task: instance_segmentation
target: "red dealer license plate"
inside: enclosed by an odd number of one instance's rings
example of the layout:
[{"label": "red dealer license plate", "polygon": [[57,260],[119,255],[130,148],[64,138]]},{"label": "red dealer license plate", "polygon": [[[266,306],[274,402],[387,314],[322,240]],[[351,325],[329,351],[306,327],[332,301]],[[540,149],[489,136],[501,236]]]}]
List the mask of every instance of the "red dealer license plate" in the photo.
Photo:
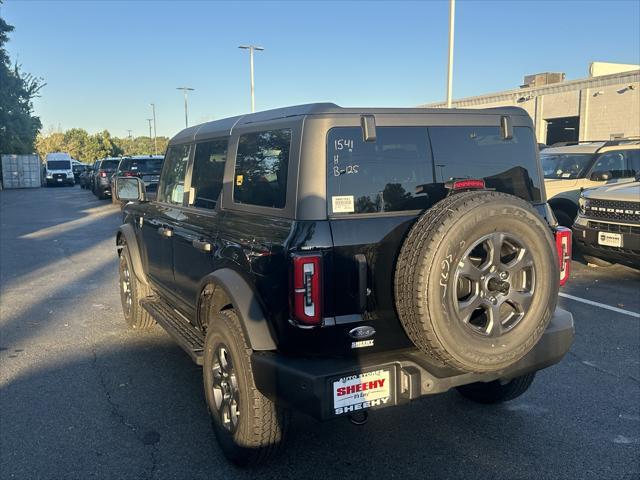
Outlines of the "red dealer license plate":
[{"label": "red dealer license plate", "polygon": [[374,371],[343,377],[333,382],[333,413],[336,415],[353,412],[370,408],[387,406],[393,404],[393,394],[392,375],[390,369],[380,369]]}]

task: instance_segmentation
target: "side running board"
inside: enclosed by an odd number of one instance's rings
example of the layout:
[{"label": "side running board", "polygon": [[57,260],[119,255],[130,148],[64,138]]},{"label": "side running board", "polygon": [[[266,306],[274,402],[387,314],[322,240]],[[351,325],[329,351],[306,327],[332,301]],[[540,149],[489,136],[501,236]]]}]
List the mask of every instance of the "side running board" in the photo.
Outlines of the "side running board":
[{"label": "side running board", "polygon": [[195,363],[199,365],[203,365],[204,342],[204,338],[201,332],[185,319],[176,311],[162,300],[155,297],[148,297],[140,300],[140,304],[156,321],[190,356]]}]

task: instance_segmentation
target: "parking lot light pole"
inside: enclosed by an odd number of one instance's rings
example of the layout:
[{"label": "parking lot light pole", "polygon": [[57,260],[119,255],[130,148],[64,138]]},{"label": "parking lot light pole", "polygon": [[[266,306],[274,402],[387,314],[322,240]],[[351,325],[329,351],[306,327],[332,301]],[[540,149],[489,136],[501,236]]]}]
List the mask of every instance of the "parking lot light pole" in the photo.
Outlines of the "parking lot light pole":
[{"label": "parking lot light pole", "polygon": [[453,62],[454,40],[454,30],[455,8],[455,0],[450,0],[449,11],[449,39],[448,62],[447,87],[447,96],[446,100],[447,108],[452,108],[452,93],[453,71]]},{"label": "parking lot light pole", "polygon": [[252,45],[242,45],[237,48],[249,50],[250,56],[250,81],[251,103],[251,113],[255,112],[255,107],[254,84],[254,51],[263,51],[264,49],[263,47]]},{"label": "parking lot light pole", "polygon": [[188,127],[188,92],[194,90],[194,88],[188,87],[177,87],[178,90],[182,90],[184,95],[184,100],[185,122],[185,128]]},{"label": "parking lot light pole", "polygon": [[147,120],[149,125],[149,136],[151,142],[152,134],[152,123],[153,119],[149,118],[145,120]]},{"label": "parking lot light pole", "polygon": [[150,103],[151,108],[152,106],[153,127],[153,132],[154,150],[154,154],[157,155],[157,139],[156,120],[155,105],[154,103]]}]

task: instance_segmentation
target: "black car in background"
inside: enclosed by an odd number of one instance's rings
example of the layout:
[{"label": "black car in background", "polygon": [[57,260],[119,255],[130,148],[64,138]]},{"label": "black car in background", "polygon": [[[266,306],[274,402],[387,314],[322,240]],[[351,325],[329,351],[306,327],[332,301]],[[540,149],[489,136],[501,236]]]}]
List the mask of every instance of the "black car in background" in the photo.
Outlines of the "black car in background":
[{"label": "black car in background", "polygon": [[112,185],[116,177],[124,176],[139,177],[144,183],[147,194],[154,196],[157,189],[160,174],[165,156],[159,155],[141,155],[139,156],[122,157],[115,173],[112,177]]},{"label": "black car in background", "polygon": [[111,177],[116,171],[120,162],[121,158],[104,158],[95,162],[90,184],[92,192],[100,199],[105,199],[111,195]]}]

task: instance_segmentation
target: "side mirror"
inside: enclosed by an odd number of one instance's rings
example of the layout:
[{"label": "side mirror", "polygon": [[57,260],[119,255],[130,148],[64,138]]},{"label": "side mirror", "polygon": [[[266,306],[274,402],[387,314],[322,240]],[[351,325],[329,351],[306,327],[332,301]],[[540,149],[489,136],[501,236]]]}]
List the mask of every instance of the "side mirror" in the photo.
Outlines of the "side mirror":
[{"label": "side mirror", "polygon": [[606,181],[610,180],[613,176],[611,172],[607,171],[596,171],[591,173],[590,178],[591,181]]},{"label": "side mirror", "polygon": [[137,177],[116,177],[115,182],[115,195],[117,200],[125,202],[132,201],[139,201],[141,202],[146,201],[146,193],[145,186],[141,179]]}]

